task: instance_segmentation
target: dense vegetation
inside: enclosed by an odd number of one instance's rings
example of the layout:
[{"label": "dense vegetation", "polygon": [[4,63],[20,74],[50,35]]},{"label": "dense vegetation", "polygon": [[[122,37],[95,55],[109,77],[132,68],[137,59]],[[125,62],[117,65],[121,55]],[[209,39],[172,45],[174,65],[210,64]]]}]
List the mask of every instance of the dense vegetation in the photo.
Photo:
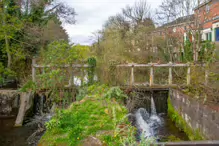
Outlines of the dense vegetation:
[{"label": "dense vegetation", "polygon": [[[72,104],[68,109],[64,110],[58,110],[56,115],[51,121],[46,124],[47,130],[46,134],[42,138],[40,143],[43,145],[72,145],[72,146],[85,144],[87,141],[87,144],[92,144],[92,141],[89,141],[89,137],[93,136],[94,137],[99,139],[103,145],[115,146],[116,145],[125,145],[129,144],[132,145],[136,144],[135,135],[136,131],[134,127],[132,127],[128,121],[127,116],[128,113],[126,108],[123,104],[124,99],[128,97],[118,88],[110,88],[104,85],[101,86],[93,85],[85,88],[85,92],[77,97],[78,101]],[[148,140],[146,144],[150,144],[154,140]],[[141,145],[145,145],[144,140]]]},{"label": "dense vegetation", "polygon": [[75,19],[74,18],[75,14],[74,9],[66,7],[64,3],[58,3],[54,0],[39,0],[35,1],[31,0],[2,0],[0,3],[0,20],[1,18],[0,27],[0,84],[5,80],[11,79],[15,79],[21,81],[28,75],[30,71],[31,59],[38,54],[39,54],[40,50],[45,50],[48,44],[56,40],[64,40],[68,41],[68,37],[64,29],[62,28],[60,18],[62,18],[62,21],[66,23],[74,23]]}]

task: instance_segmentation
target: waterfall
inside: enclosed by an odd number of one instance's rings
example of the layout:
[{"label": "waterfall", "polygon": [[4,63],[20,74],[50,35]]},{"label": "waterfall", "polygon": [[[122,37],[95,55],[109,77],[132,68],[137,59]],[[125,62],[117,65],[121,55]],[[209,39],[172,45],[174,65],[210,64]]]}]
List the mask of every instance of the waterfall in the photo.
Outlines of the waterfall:
[{"label": "waterfall", "polygon": [[138,136],[142,138],[142,137],[145,138],[156,137],[158,133],[159,129],[159,128],[162,124],[162,118],[156,114],[156,108],[155,103],[153,97],[151,97],[151,114],[149,114],[145,108],[139,108],[135,114],[136,122],[136,126],[139,132],[138,134],[139,134]]},{"label": "waterfall", "polygon": [[153,115],[157,115],[156,111],[155,102],[154,104],[154,99],[155,98],[151,97],[151,114]]},{"label": "waterfall", "polygon": [[140,133],[141,137],[144,136],[142,137],[147,138],[153,136],[153,132],[148,123],[147,122],[149,119],[149,115],[146,110],[147,109],[142,108],[138,109],[138,110],[135,115],[136,117],[137,127]]}]

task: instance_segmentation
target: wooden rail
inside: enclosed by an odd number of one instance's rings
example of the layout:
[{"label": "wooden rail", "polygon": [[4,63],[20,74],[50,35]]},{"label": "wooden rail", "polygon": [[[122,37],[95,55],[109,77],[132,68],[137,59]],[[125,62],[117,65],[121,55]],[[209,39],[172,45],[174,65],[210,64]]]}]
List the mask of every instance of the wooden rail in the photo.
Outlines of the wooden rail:
[{"label": "wooden rail", "polygon": [[[193,66],[189,63],[185,64],[178,64],[170,62],[167,64],[159,64],[155,63],[143,64],[125,64],[117,65],[117,68],[125,67],[127,68],[131,68],[131,72],[130,83],[131,86],[134,85],[135,80],[134,77],[134,68],[140,68],[149,67],[150,69],[150,79],[149,84],[150,86],[154,86],[154,68],[157,67],[167,67],[169,68],[168,85],[173,85],[173,81],[172,70],[173,67],[186,67],[187,69],[187,85],[190,85],[191,83],[191,66]],[[205,82],[206,86],[208,82],[208,74],[209,74],[208,70],[205,70]],[[195,64],[197,65],[192,65],[195,66],[205,66],[205,64]]]},{"label": "wooden rail", "polygon": [[[61,65],[54,66],[50,65],[40,65],[36,64],[36,59],[34,59],[36,58],[32,59],[32,81],[35,82],[36,82],[36,69],[41,68],[43,69],[43,72],[44,74],[45,72],[44,68],[45,69],[46,68],[56,67],[57,68],[69,68],[70,72],[70,75],[69,84],[64,87],[71,87],[73,82],[74,77],[73,76],[73,69],[78,68],[88,68],[92,67],[86,64],[81,64],[63,65],[59,66]],[[82,72],[82,76],[84,76],[84,72]]]}]

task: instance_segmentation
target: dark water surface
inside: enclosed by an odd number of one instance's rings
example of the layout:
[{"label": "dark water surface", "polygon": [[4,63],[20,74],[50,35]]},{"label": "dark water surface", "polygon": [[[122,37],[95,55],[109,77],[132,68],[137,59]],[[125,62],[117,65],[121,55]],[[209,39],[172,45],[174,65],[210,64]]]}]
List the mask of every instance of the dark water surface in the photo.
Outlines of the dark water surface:
[{"label": "dark water surface", "polygon": [[161,142],[174,141],[189,141],[189,139],[187,135],[182,131],[179,130],[167,115],[161,117],[164,119],[164,124],[161,128],[159,134],[161,136],[163,137],[160,137]]},{"label": "dark water surface", "polygon": [[28,137],[34,133],[37,129],[37,125],[31,126],[25,126],[17,128],[13,127],[15,120],[14,118],[6,119],[7,118],[3,119],[4,118],[0,119],[0,146],[28,146],[28,142],[27,141]]}]

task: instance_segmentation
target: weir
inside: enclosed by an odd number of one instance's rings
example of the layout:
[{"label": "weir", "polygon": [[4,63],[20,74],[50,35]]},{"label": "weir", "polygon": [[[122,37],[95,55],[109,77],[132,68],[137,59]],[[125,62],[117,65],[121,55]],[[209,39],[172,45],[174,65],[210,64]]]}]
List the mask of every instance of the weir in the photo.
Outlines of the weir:
[{"label": "weir", "polygon": [[[128,89],[133,91],[129,94],[129,98],[127,102],[127,107],[130,113],[133,113],[136,117],[137,124],[132,124],[139,129],[138,135],[143,134],[141,129],[145,129],[143,131],[147,131],[150,133],[144,133],[144,137],[150,137],[152,134],[158,141],[161,140],[158,145],[206,145],[219,145],[218,137],[219,135],[218,130],[219,132],[218,118],[219,120],[219,106],[209,104],[205,104],[201,102],[193,97],[190,97],[178,89],[170,88],[163,88],[159,90],[159,88],[141,87],[133,87],[132,89],[128,88]],[[183,120],[185,129],[182,129],[184,132],[179,131],[177,127],[175,127],[178,132],[171,133],[168,124],[172,125],[175,125],[169,117],[173,115],[169,115],[168,108],[173,108],[173,110],[179,114]],[[168,133],[176,136],[181,137],[182,142],[176,143],[162,143],[162,138],[164,139],[168,136],[163,133]],[[157,114],[156,118],[164,122],[160,124],[158,121],[150,121],[152,116]],[[197,136],[202,136],[202,140],[200,139],[196,139]],[[154,124],[155,125],[154,129],[149,126]],[[134,117],[129,117],[132,122]],[[140,122],[142,126],[138,126]],[[191,140],[193,142],[187,142]],[[205,141],[210,140],[212,141]],[[152,131],[153,129],[154,133]]]},{"label": "weir", "polygon": [[177,127],[169,125],[174,125],[169,118],[167,114],[167,108],[168,90],[160,90],[162,91],[154,90],[148,90],[144,89],[144,91],[141,87],[141,89],[133,89],[132,93],[129,96],[129,98],[127,102],[127,106],[128,110],[131,114],[129,114],[129,119],[131,122],[133,126],[137,127],[138,131],[137,136],[137,140],[140,141],[143,139],[152,138],[157,140],[158,141],[164,141],[170,137],[170,136],[179,138],[182,140],[187,141],[188,137],[183,132],[179,131]]}]

